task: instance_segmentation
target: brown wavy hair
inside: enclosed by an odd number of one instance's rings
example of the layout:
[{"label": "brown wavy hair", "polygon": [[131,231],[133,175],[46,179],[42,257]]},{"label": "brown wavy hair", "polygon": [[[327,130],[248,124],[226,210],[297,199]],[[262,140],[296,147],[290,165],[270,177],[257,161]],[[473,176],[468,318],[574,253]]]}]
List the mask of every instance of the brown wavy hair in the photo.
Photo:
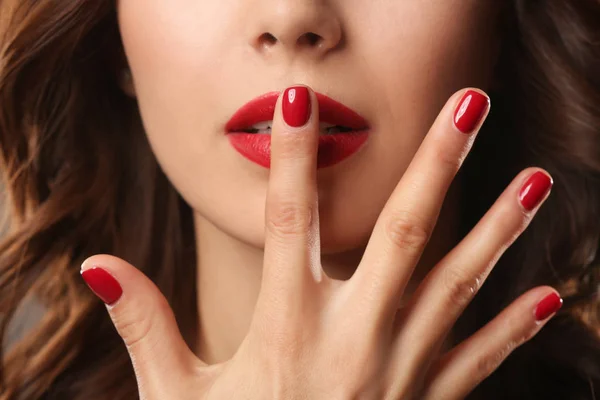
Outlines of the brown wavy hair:
[{"label": "brown wavy hair", "polygon": [[[119,71],[126,65],[113,2],[96,0],[46,1],[0,0],[0,159],[4,186],[8,231],[0,245],[0,337],[4,341],[9,320],[23,301],[34,297],[48,309],[38,325],[0,357],[0,399],[138,399],[136,382],[129,356],[102,303],[89,290],[79,276],[80,263],[91,254],[110,253],[128,260],[155,282],[171,304],[186,343],[194,350],[197,326],[195,275],[195,242],[191,210],[159,168],[144,134],[136,101],[126,96],[119,86]],[[458,176],[475,196],[465,196],[463,234],[469,231],[519,170],[534,165],[547,169],[555,179],[554,191],[524,234],[510,247],[456,325],[457,343],[481,327],[522,292],[540,283],[556,286],[565,300],[562,310],[530,341],[515,350],[493,375],[478,386],[469,398],[554,398],[587,399],[600,390],[600,172],[600,4],[597,0],[511,0],[503,22],[503,46],[495,77],[503,84],[490,93],[494,106],[480,136]]]}]

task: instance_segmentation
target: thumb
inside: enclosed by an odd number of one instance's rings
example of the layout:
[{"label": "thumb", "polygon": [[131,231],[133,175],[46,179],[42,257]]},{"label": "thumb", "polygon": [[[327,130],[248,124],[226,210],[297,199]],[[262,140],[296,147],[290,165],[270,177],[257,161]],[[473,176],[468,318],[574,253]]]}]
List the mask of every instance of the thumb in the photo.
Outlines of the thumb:
[{"label": "thumb", "polygon": [[93,292],[106,303],[106,307],[117,331],[124,341],[134,367],[139,386],[147,388],[165,380],[165,374],[175,377],[181,377],[199,362],[182,338],[173,312],[164,296],[151,280],[135,267],[121,259],[110,255],[95,255],[86,259],[81,266],[81,276]]}]

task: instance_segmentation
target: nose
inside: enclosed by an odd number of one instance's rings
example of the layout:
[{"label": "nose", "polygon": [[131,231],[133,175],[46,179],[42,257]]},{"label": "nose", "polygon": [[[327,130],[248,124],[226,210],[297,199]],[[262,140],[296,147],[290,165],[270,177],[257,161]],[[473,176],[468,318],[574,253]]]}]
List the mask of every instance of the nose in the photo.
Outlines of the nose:
[{"label": "nose", "polygon": [[307,53],[316,58],[320,58],[340,45],[343,38],[341,24],[339,18],[329,7],[326,3],[327,0],[275,0],[261,2],[258,10],[253,13],[258,16],[253,24],[255,28],[252,38],[252,45],[257,51],[273,53],[286,53],[291,56],[301,53]]}]

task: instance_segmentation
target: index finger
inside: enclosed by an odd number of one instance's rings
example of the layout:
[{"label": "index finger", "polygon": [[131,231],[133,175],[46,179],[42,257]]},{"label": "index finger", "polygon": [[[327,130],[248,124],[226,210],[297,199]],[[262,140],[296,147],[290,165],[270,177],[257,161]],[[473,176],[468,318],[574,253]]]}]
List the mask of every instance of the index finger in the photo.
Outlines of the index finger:
[{"label": "index finger", "polygon": [[298,299],[325,276],[320,263],[320,245],[317,190],[316,185],[318,140],[319,136],[319,116],[318,103],[314,92],[305,86],[288,87],[279,98],[276,105],[271,136],[271,152],[270,173],[265,212],[265,247],[262,284],[258,307],[265,301],[270,308],[274,301],[284,306],[280,310],[285,313],[291,311],[285,307],[302,304]]}]

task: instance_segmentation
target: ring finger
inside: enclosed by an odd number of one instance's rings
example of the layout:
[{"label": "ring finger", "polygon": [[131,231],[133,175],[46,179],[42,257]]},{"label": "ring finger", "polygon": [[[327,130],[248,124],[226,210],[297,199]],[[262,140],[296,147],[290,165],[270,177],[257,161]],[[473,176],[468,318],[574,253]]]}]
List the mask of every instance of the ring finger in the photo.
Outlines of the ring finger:
[{"label": "ring finger", "polygon": [[421,365],[436,352],[447,334],[464,309],[476,294],[500,257],[505,251],[526,228],[542,203],[548,197],[552,184],[552,179],[546,172],[533,168],[528,168],[520,173],[506,189],[492,207],[466,237],[431,270],[419,286],[406,306],[400,311],[394,327],[396,366],[399,370],[404,370],[409,365]]}]

